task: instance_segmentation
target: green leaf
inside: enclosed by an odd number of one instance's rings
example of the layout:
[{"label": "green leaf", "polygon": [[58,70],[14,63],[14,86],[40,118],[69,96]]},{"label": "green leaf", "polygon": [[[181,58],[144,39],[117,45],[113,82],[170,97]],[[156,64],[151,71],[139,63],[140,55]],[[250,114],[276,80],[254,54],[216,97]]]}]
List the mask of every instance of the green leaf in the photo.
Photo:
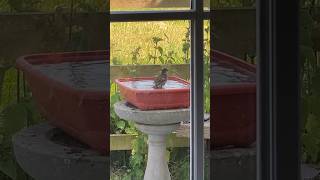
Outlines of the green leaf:
[{"label": "green leaf", "polygon": [[135,154],[133,160],[133,165],[137,165],[141,164],[141,163],[143,160],[143,156],[140,154]]},{"label": "green leaf", "polygon": [[169,162],[170,158],[170,153],[172,153],[168,150],[166,150],[166,161]]},{"label": "green leaf", "polygon": [[305,128],[307,121],[307,120],[309,113],[309,106],[308,99],[304,97],[302,97],[301,100],[301,117],[302,123],[301,128],[302,130]]},{"label": "green leaf", "polygon": [[4,133],[8,135],[12,135],[18,131],[26,126],[27,124],[28,113],[24,103],[19,103],[21,104],[17,104],[11,105],[7,107],[1,112],[0,121],[3,121]]},{"label": "green leaf", "polygon": [[160,53],[162,56],[164,51],[162,47],[157,47],[157,49]]},{"label": "green leaf", "polygon": [[126,128],[125,131],[126,134],[136,134],[137,130],[136,132],[136,129],[132,128]]},{"label": "green leaf", "polygon": [[41,115],[38,111],[35,103],[32,98],[31,100],[28,101],[30,102],[27,102],[25,107],[27,111],[28,116],[27,117],[30,124],[28,125],[33,124],[43,121],[42,120],[44,119],[41,116]]},{"label": "green leaf", "polygon": [[132,177],[129,175],[128,175],[124,177],[123,176],[123,180],[132,180]]},{"label": "green leaf", "polygon": [[15,101],[16,101],[17,92],[16,94],[17,86],[17,74],[15,69],[14,68],[10,68],[5,72],[2,87],[2,89],[0,89],[2,91],[1,94],[0,111],[5,106]]},{"label": "green leaf", "polygon": [[165,64],[164,58],[160,56],[159,59],[162,64]]},{"label": "green leaf", "polygon": [[1,99],[2,95],[2,88],[4,83],[4,79],[5,73],[7,70],[7,68],[3,67],[2,68],[0,63],[0,103],[1,105],[1,101],[2,97]]},{"label": "green leaf", "polygon": [[319,132],[320,126],[320,121],[319,117],[316,116],[312,114],[311,113],[308,117],[308,120],[306,124],[306,129],[308,133],[312,133],[313,135],[317,135],[319,138],[320,141],[320,130]]},{"label": "green leaf", "polygon": [[[318,99],[320,96],[320,73],[317,73],[317,75],[316,73],[312,79],[312,92],[314,96],[315,94],[314,98],[317,98],[317,102],[319,102]],[[316,97],[317,96],[319,97]]]},{"label": "green leaf", "polygon": [[11,158],[10,159],[3,161],[5,160],[1,160],[0,163],[0,171],[9,177],[13,179],[16,179],[17,174],[17,170],[15,161]]},{"label": "green leaf", "polygon": [[318,161],[318,159],[320,151],[320,130],[319,132],[320,124],[320,118],[312,114],[311,113],[308,117],[308,119],[306,125],[306,132],[307,133],[303,134],[302,139],[303,144],[308,155],[308,157],[310,157],[312,162],[314,162]]},{"label": "green leaf", "polygon": [[112,95],[110,99],[110,103],[113,104],[114,104],[120,100],[120,95],[117,93],[116,93]]},{"label": "green leaf", "polygon": [[154,37],[152,38],[153,42],[153,43],[157,44],[158,42],[163,41],[163,39],[159,37]]},{"label": "green leaf", "polygon": [[142,179],[142,178],[144,175],[144,170],[142,169],[137,169],[136,171],[137,179]]},{"label": "green leaf", "polygon": [[309,158],[310,158],[312,162],[316,162],[318,160],[319,150],[319,139],[318,139],[315,137],[311,135],[307,134],[303,135],[302,138],[303,144],[307,153]]},{"label": "green leaf", "polygon": [[307,46],[301,45],[299,46],[300,56],[301,57],[299,57],[302,62],[306,62],[304,61],[308,60],[314,63],[316,62],[316,58],[314,54],[314,51],[311,46]]},{"label": "green leaf", "polygon": [[300,23],[299,27],[300,37],[300,41],[299,43],[306,46],[312,46],[311,35],[313,24],[313,20],[309,13],[305,10],[302,10],[300,14]]},{"label": "green leaf", "polygon": [[116,122],[117,129],[118,128],[122,130],[125,128],[126,124],[127,123],[121,120],[120,120]]},{"label": "green leaf", "polygon": [[315,116],[316,116],[320,117],[320,110],[319,112],[318,107],[320,103],[320,97],[316,96],[310,96],[308,99],[308,106],[307,104],[309,112],[313,114]]}]

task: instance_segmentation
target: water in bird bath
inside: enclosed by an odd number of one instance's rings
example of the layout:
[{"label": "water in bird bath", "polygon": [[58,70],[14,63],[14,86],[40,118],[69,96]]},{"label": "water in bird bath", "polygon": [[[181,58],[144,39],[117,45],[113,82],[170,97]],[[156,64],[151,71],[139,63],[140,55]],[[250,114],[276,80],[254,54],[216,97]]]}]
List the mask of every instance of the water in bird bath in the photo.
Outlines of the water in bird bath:
[{"label": "water in bird bath", "polygon": [[[144,90],[154,89],[154,80],[140,80],[136,81],[130,81],[124,82],[124,85],[131,88],[140,89],[146,89]],[[167,80],[166,84],[163,87],[163,89],[173,89],[188,88],[189,86],[188,84],[182,83],[178,81],[174,80]]]}]

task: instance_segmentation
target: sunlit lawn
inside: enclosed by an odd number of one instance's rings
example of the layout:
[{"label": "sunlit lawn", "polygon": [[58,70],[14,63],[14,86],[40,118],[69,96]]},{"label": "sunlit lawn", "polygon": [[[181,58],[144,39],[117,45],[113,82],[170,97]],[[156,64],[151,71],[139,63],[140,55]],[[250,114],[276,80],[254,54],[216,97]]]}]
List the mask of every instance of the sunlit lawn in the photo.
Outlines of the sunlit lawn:
[{"label": "sunlit lawn", "polygon": [[[148,55],[154,53],[154,44],[152,40],[153,37],[158,37],[163,39],[163,41],[159,42],[159,46],[164,49],[164,53],[168,53],[168,51],[173,51],[174,57],[179,63],[182,58],[183,60],[184,54],[182,50],[183,46],[183,41],[186,37],[189,25],[189,21],[162,21],[160,22],[136,22],[112,23],[111,28],[111,38],[110,42],[111,46],[111,60],[115,59],[115,58],[123,64],[131,64],[132,52],[136,49],[140,47],[140,51],[138,58],[140,64],[148,64]],[[209,26],[206,21],[205,26]]]}]

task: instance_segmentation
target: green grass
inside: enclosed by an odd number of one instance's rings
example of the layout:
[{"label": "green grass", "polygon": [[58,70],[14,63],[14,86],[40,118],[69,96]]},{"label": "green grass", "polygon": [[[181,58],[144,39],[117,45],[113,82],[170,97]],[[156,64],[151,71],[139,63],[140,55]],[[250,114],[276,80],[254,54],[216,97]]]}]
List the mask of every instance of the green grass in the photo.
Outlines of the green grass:
[{"label": "green grass", "polygon": [[175,52],[175,58],[182,58],[183,56],[182,48],[183,40],[187,31],[188,23],[187,21],[167,21],[165,22],[141,22],[119,23],[112,23],[111,28],[111,59],[116,58],[120,60],[122,64],[130,64],[132,56],[131,52],[136,48],[141,47],[139,61],[140,64],[148,64],[148,54],[154,52],[153,46],[152,37],[159,37],[165,40],[158,43],[164,50],[166,52],[170,50]]},{"label": "green grass", "polygon": [[[148,54],[153,53],[154,51],[152,39],[154,37],[159,37],[165,40],[158,43],[163,49],[166,54],[169,50],[174,52],[175,63],[183,63],[184,54],[182,50],[183,46],[183,40],[185,38],[187,31],[187,27],[189,27],[189,21],[162,21],[160,22],[138,22],[112,23],[110,30],[111,60],[116,59],[122,63],[120,64],[131,64],[132,55],[132,51],[141,46],[140,55],[138,58],[140,64],[149,64],[152,62],[148,62]],[[208,26],[208,22],[206,22],[204,26]]]}]

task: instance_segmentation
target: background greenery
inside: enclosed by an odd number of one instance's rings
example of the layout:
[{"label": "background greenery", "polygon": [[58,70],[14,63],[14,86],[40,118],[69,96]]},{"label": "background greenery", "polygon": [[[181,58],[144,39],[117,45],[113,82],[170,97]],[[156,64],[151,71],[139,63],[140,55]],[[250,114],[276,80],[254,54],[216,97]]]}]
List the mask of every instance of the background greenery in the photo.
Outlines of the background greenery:
[{"label": "background greenery", "polygon": [[59,10],[65,10],[84,11],[88,12],[101,11],[106,11],[108,8],[108,1],[104,0],[0,0],[0,12],[16,13],[27,12],[47,12]]},{"label": "background greenery", "polygon": [[304,161],[310,163],[320,165],[320,112],[318,108],[320,107],[320,68],[318,51],[320,50],[320,27],[319,25],[320,21],[319,0],[301,0],[301,6],[305,9],[301,9],[300,22],[300,54],[301,72],[300,76],[302,85],[301,94],[301,99],[302,121],[301,125],[302,141],[302,148],[303,152],[302,156]]}]

